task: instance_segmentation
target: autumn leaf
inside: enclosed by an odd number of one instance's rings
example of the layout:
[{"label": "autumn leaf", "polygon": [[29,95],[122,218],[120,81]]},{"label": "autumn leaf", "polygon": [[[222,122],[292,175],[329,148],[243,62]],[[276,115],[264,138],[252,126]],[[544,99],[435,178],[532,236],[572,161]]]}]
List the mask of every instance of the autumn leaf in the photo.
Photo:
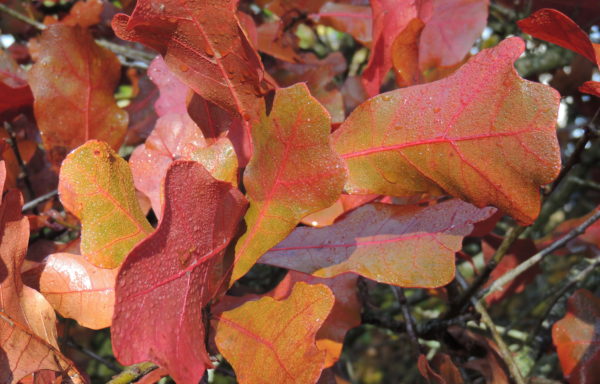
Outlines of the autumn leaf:
[{"label": "autumn leaf", "polygon": [[111,326],[115,299],[114,292],[115,281],[118,269],[109,269],[99,268],[85,260],[82,256],[68,253],[54,253],[45,258],[40,266],[28,272],[31,276],[29,278],[35,281],[36,287],[52,306],[61,316],[74,319],[83,327],[94,329],[99,329]]},{"label": "autumn leaf", "polygon": [[270,115],[263,113],[259,123],[253,127],[252,138],[254,145],[254,154],[244,173],[244,182],[250,202],[250,207],[245,217],[247,231],[236,244],[236,260],[231,283],[242,277],[264,253],[288,235],[304,216],[330,206],[340,195],[345,176],[343,163],[329,146],[330,118],[325,109],[312,97],[304,84],[298,84],[291,87],[277,90]]},{"label": "autumn leaf", "polygon": [[380,196],[378,195],[352,195],[342,194],[338,200],[333,204],[331,206],[304,217],[301,221],[303,224],[315,227],[324,227],[333,224],[337,218],[350,211],[374,200]]},{"label": "autumn leaf", "polygon": [[25,74],[8,52],[0,49],[0,118],[4,118],[18,110],[33,104],[33,96],[30,88],[25,79]]},{"label": "autumn leaf", "polygon": [[43,31],[37,44],[37,60],[29,73],[29,80],[34,96],[34,110],[37,123],[41,133],[44,145],[51,162],[58,167],[68,152],[91,139],[106,141],[114,150],[118,150],[124,139],[128,122],[127,113],[116,105],[113,93],[120,77],[120,63],[113,53],[97,45],[88,31],[77,27],[55,24]]},{"label": "autumn leaf", "polygon": [[21,269],[26,253],[29,236],[28,220],[21,213],[23,200],[19,190],[10,189],[5,196],[0,207],[0,274],[0,339],[2,343],[0,347],[3,357],[0,363],[0,382],[14,384],[27,375],[42,369],[48,369],[67,373],[75,383],[84,383],[70,361],[61,354],[57,346],[56,317],[54,311],[41,294],[30,287],[24,286],[21,276]]},{"label": "autumn leaf", "polygon": [[425,355],[421,354],[418,359],[418,368],[422,376],[431,384],[461,384],[464,382],[460,372],[452,361],[450,356],[444,353],[437,353],[431,362],[428,362]]},{"label": "autumn leaf", "polygon": [[373,18],[373,41],[368,63],[362,74],[363,83],[368,94],[371,96],[378,94],[381,85],[386,75],[392,67],[391,48],[393,43],[397,36],[401,33],[411,20],[418,18],[425,22],[430,18],[433,5],[433,0],[414,1],[406,2],[398,2],[394,0],[372,0],[371,3]]},{"label": "autumn leaf", "polygon": [[370,46],[372,39],[372,11],[369,6],[361,5],[347,4],[331,2],[326,2],[320,9],[318,13],[309,15],[311,19],[321,24],[330,26],[340,31],[350,34],[363,45]]},{"label": "autumn leaf", "polygon": [[358,107],[332,136],[334,147],[346,162],[350,174],[345,188],[349,193],[360,194],[376,193],[397,196],[407,196],[423,193],[438,195],[448,194],[466,200],[480,207],[494,205],[521,222],[529,224],[537,217],[540,207],[539,187],[552,181],[560,171],[560,155],[555,130],[555,124],[560,96],[548,86],[523,80],[516,73],[513,63],[523,51],[524,45],[521,39],[513,38],[504,41],[497,47],[483,51],[472,58],[453,75],[440,81],[417,87],[403,88],[374,97]]},{"label": "autumn leaf", "polygon": [[448,284],[454,277],[455,252],[461,249],[463,237],[469,235],[473,229],[473,223],[486,219],[495,212],[492,208],[478,209],[457,199],[427,207],[412,205],[399,206],[379,203],[365,205],[351,212],[331,226],[323,228],[300,227],[261,258],[259,262],[302,272],[325,278],[347,273],[355,273],[380,282],[405,287],[438,287]]},{"label": "autumn leaf", "polygon": [[123,365],[150,360],[166,368],[177,383],[198,383],[205,369],[212,366],[205,348],[205,334],[202,309],[227,285],[225,251],[236,231],[246,207],[246,202],[240,192],[228,183],[215,180],[199,163],[187,161],[176,161],[170,165],[165,177],[164,188],[165,203],[163,217],[155,231],[131,251],[122,265],[117,278],[115,311],[111,331],[115,355]]},{"label": "autumn leaf", "polygon": [[578,88],[580,92],[596,96],[596,97],[600,97],[600,82],[592,81],[587,81]]},{"label": "autumn leaf", "polygon": [[141,210],[135,193],[132,176],[128,164],[113,151],[105,142],[91,140],[69,154],[61,166],[58,192],[64,207],[79,218],[82,224],[81,253],[90,263],[103,268],[114,268],[119,266],[126,255],[136,244],[153,230]]},{"label": "autumn leaf", "polygon": [[184,1],[178,0],[167,0],[158,4],[148,0],[139,0],[131,16],[119,14],[113,19],[112,26],[118,36],[123,39],[142,43],[158,51],[163,57],[172,72],[204,98],[231,112],[247,119],[256,113],[257,100],[271,88],[264,80],[264,70],[259,56],[247,39],[236,16],[232,0],[209,1],[205,0]]},{"label": "autumn leaf", "polygon": [[600,374],[600,351],[598,347],[600,345],[598,332],[600,315],[600,299],[585,289],[579,289],[568,299],[566,315],[552,326],[552,338],[557,350],[562,370],[565,376],[570,384],[589,383],[594,382]]},{"label": "autumn leaf", "polygon": [[181,81],[169,68],[161,56],[157,56],[151,63],[148,69],[148,76],[159,90],[160,95],[154,105],[156,112],[159,117],[169,114],[187,114],[187,97],[190,92],[190,88]]},{"label": "autumn leaf", "polygon": [[83,1],[78,1],[74,3],[68,15],[61,20],[61,23],[71,26],[78,26],[86,28],[100,23],[104,4],[102,0],[87,0]]},{"label": "autumn leaf", "polygon": [[[217,323],[213,325],[216,329],[215,341],[219,350],[232,366],[240,383],[315,383],[324,369],[325,353],[315,346],[315,336],[334,306],[334,297],[330,289],[322,284],[310,285],[299,281],[294,286],[292,291],[286,299],[278,301],[267,296],[259,300],[248,302],[238,308],[224,312],[214,319]],[[252,351],[251,359],[247,354]]]}]

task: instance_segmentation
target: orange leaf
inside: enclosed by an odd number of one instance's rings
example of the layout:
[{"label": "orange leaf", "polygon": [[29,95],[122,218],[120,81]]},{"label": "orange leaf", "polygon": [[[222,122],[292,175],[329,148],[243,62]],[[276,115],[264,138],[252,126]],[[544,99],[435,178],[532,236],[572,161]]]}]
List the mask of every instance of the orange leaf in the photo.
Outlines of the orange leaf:
[{"label": "orange leaf", "polygon": [[258,100],[270,87],[264,80],[264,70],[258,54],[251,45],[239,24],[233,4],[233,0],[219,0],[215,1],[201,0],[188,1],[178,0],[166,0],[157,5],[151,0],[139,0],[131,16],[119,14],[113,19],[112,26],[118,36],[125,40],[140,42],[160,52],[171,71],[205,99],[214,103],[226,110],[246,118],[255,114]]},{"label": "orange leaf", "polygon": [[89,141],[69,154],[61,166],[59,184],[59,195],[64,207],[79,218],[82,224],[81,253],[90,263],[103,268],[114,268],[119,266],[126,255],[138,242],[146,237],[152,230],[140,207],[136,196],[131,173],[128,164],[113,151],[106,143],[98,141]]},{"label": "orange leaf", "polygon": [[[266,296],[260,300],[248,302],[238,308],[224,312],[217,318],[215,339],[218,349],[232,366],[240,383],[316,383],[325,365],[325,353],[315,346],[315,337],[334,305],[334,296],[328,287],[320,284],[314,285],[297,282],[288,298],[280,301]],[[252,358],[248,358],[248,351],[252,351]]]},{"label": "orange leaf", "polygon": [[114,292],[115,281],[118,270],[99,268],[88,262],[82,256],[66,253],[56,253],[48,256],[38,268],[31,272],[38,275],[38,282],[39,290],[53,307],[57,311],[64,317],[74,319],[82,326],[93,329],[99,329],[111,326],[115,299]]},{"label": "orange leaf", "polygon": [[328,112],[311,96],[305,84],[298,84],[291,87],[277,90],[270,115],[263,113],[259,122],[253,129],[254,154],[244,173],[244,182],[251,204],[245,218],[247,230],[236,245],[236,261],[231,283],[243,276],[263,254],[289,234],[304,216],[332,205],[340,195],[345,177],[343,163],[331,148],[329,139],[330,121]]},{"label": "orange leaf", "polygon": [[488,218],[496,211],[492,208],[479,209],[456,199],[428,207],[412,205],[398,206],[386,204],[368,204],[353,211],[331,226],[323,228],[300,227],[260,259],[261,263],[299,271],[321,277],[331,277],[346,273],[355,273],[380,282],[405,287],[439,287],[449,283],[454,278],[455,252],[461,249],[463,237],[469,235],[473,229],[473,223]]},{"label": "orange leaf", "polygon": [[557,350],[563,372],[570,384],[589,383],[595,382],[600,375],[600,334],[598,330],[600,326],[600,299],[585,289],[579,289],[568,299],[566,316],[552,326],[552,338]]},{"label": "orange leaf", "polygon": [[117,278],[115,311],[111,330],[114,353],[121,363],[130,364],[150,360],[166,368],[177,383],[186,384],[197,384],[206,369],[212,366],[206,351],[203,308],[226,287],[229,258],[225,258],[227,248],[232,238],[236,233],[247,203],[240,192],[228,183],[215,180],[200,164],[190,161],[176,161],[171,164],[165,176],[164,189],[165,202],[163,216],[156,230],[131,251],[122,265]]},{"label": "orange leaf", "polygon": [[523,40],[511,37],[494,48],[480,52],[448,78],[418,87],[408,87],[377,96],[360,105],[332,136],[335,149],[346,161],[350,174],[345,188],[351,193],[360,194],[373,193],[400,196],[428,193],[435,195],[449,194],[466,200],[480,207],[493,204],[522,223],[529,224],[537,217],[540,207],[539,186],[551,182],[560,171],[560,154],[555,131],[555,123],[559,102],[559,94],[548,86],[523,80],[516,73],[513,63],[524,50]]},{"label": "orange leaf", "polygon": [[68,152],[91,139],[105,140],[113,149],[118,150],[124,139],[128,122],[127,113],[116,105],[113,93],[120,78],[120,64],[116,56],[108,50],[97,45],[88,31],[77,27],[56,24],[48,27],[41,35],[37,44],[39,51],[36,62],[29,73],[29,80],[34,96],[34,112],[48,156],[53,164],[58,167]]}]

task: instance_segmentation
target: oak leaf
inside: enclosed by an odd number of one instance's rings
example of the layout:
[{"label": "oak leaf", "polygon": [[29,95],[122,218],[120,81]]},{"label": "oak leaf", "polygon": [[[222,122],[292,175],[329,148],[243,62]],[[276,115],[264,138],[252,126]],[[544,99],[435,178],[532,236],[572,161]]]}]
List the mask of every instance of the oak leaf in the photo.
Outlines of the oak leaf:
[{"label": "oak leaf", "polygon": [[59,196],[64,207],[80,219],[82,224],[81,253],[90,263],[103,268],[114,268],[119,266],[126,255],[138,242],[146,237],[152,230],[140,207],[136,196],[131,172],[127,163],[121,158],[104,142],[91,140],[70,153],[62,164],[59,177]]},{"label": "oak leaf", "polygon": [[205,330],[203,324],[203,309],[227,284],[225,251],[236,231],[247,204],[242,194],[228,183],[215,180],[199,163],[187,161],[175,161],[170,166],[165,176],[164,189],[165,202],[163,216],[156,230],[131,251],[122,265],[117,278],[115,311],[111,330],[114,353],[121,363],[130,364],[150,360],[167,369],[177,383],[197,383],[206,369],[212,366],[205,348]]},{"label": "oak leaf", "polygon": [[407,196],[423,193],[435,195],[447,194],[464,199],[480,207],[494,205],[521,222],[529,224],[537,217],[540,207],[539,186],[549,183],[557,176],[560,169],[560,154],[555,131],[555,123],[560,97],[551,87],[523,80],[517,74],[512,64],[524,50],[523,41],[518,38],[509,38],[494,48],[480,52],[448,78],[425,85],[400,89],[377,96],[360,105],[332,135],[334,147],[346,162],[349,172],[346,190],[354,194],[376,193],[397,196]]},{"label": "oak leaf", "polygon": [[57,167],[69,152],[90,139],[106,141],[114,150],[118,150],[124,139],[128,122],[128,114],[116,105],[113,93],[120,78],[120,64],[115,54],[97,45],[88,31],[79,27],[71,27],[56,23],[43,31],[37,43],[37,59],[29,73],[29,82],[34,95],[34,112],[48,156],[53,165]]},{"label": "oak leaf", "polygon": [[[213,325],[216,329],[215,341],[219,350],[232,366],[240,383],[316,383],[325,365],[325,352],[318,349],[315,343],[315,336],[324,323],[334,305],[334,297],[330,289],[322,284],[311,285],[301,282],[294,284],[292,291],[286,299],[278,301],[270,297],[248,302],[237,308],[224,312],[214,319],[217,323]],[[252,351],[252,358],[248,357],[248,351]]]},{"label": "oak leaf", "polygon": [[587,290],[579,289],[567,300],[567,314],[552,326],[552,338],[557,350],[562,370],[570,384],[589,383],[593,382],[600,376],[600,334],[598,330],[600,326],[600,299]]},{"label": "oak leaf", "polygon": [[242,277],[255,263],[261,256],[290,233],[303,217],[331,205],[340,195],[345,178],[345,171],[342,161],[331,148],[329,136],[330,128],[330,119],[326,110],[312,97],[305,84],[298,84],[291,87],[277,90],[270,114],[263,113],[258,124],[253,127],[252,138],[254,145],[254,154],[244,173],[244,182],[250,202],[250,207],[245,217],[247,231],[236,244],[236,261],[232,276],[232,282]]},{"label": "oak leaf", "polygon": [[473,223],[486,219],[496,211],[492,208],[480,209],[458,200],[453,200],[428,207],[413,205],[399,206],[378,203],[365,205],[351,212],[331,226],[323,228],[300,227],[261,258],[259,262],[302,272],[325,278],[347,273],[355,273],[380,282],[405,287],[439,287],[449,283],[454,277],[455,253],[462,248],[462,239],[473,231]]}]

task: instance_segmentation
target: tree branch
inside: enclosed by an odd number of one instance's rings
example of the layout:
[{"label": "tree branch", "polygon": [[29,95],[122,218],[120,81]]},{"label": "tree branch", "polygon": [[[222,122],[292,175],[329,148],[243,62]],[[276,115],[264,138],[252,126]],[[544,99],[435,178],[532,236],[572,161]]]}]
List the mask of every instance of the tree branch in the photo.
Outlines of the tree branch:
[{"label": "tree branch", "polygon": [[113,377],[107,384],[128,384],[138,380],[142,377],[159,367],[153,363],[149,362],[140,363],[126,367],[121,373]]},{"label": "tree branch", "polygon": [[479,298],[482,299],[493,293],[502,289],[506,284],[514,279],[536,264],[548,255],[566,245],[571,240],[585,232],[585,230],[600,218],[600,209],[597,208],[597,212],[580,225],[572,230],[566,235],[559,239],[543,250],[539,252],[513,269],[509,271],[496,280],[490,287],[480,293]]},{"label": "tree branch", "polygon": [[[513,358],[512,354],[497,329],[494,323],[482,302],[479,301],[472,296],[470,300],[476,310],[481,316],[481,321],[485,324],[499,348],[500,354],[507,366],[512,377],[517,384],[524,384],[526,383],[522,375],[518,366]],[[468,285],[458,270],[456,272],[456,281],[465,289],[467,289]]]}]

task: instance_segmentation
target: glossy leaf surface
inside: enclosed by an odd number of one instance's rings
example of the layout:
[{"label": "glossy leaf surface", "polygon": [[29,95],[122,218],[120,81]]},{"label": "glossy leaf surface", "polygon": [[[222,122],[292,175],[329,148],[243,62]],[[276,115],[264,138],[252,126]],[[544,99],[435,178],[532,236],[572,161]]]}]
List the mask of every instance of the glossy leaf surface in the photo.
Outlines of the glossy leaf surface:
[{"label": "glossy leaf surface", "polygon": [[257,101],[270,87],[264,80],[264,71],[260,58],[248,40],[239,24],[232,1],[228,0],[211,1],[205,0],[182,1],[178,0],[167,0],[158,4],[150,0],[142,0],[137,2],[131,17],[120,13],[113,19],[113,28],[118,37],[127,40],[140,42],[160,52],[172,72],[204,98],[239,116],[249,116],[254,115]]},{"label": "glossy leaf surface", "polygon": [[[219,350],[232,366],[240,383],[255,383],[262,382],[275,384],[284,383],[316,383],[325,364],[325,353],[319,350],[315,344],[315,337],[334,305],[334,297],[330,289],[321,284],[313,285],[300,282],[295,284],[291,294],[286,299],[279,301],[269,297],[247,303],[233,310],[224,312],[217,318],[215,341]],[[247,355],[247,351],[253,351],[252,356]]]},{"label": "glossy leaf surface", "polygon": [[98,141],[89,141],[68,155],[61,167],[59,185],[59,193],[61,201],[66,208],[80,219],[82,224],[81,253],[90,263],[103,268],[114,268],[119,266],[124,258],[134,245],[147,236],[152,230],[139,205],[135,192],[132,176],[128,164],[113,151],[106,143]]},{"label": "glossy leaf surface", "polygon": [[570,384],[589,383],[593,382],[600,376],[600,331],[600,299],[587,290],[579,289],[567,301],[567,313],[562,319],[554,324],[552,328],[552,339],[557,349],[558,355],[563,372]]},{"label": "glossy leaf surface", "polygon": [[519,38],[510,38],[494,48],[482,51],[450,77],[434,83],[401,89],[377,96],[360,105],[332,136],[334,147],[346,162],[349,170],[349,177],[345,187],[348,192],[361,194],[374,193],[398,196],[408,196],[420,193],[438,195],[446,193],[466,200],[478,206],[494,205],[523,223],[530,223],[537,217],[540,207],[539,186],[551,182],[558,174],[560,167],[560,155],[554,127],[558,109],[559,95],[549,87],[520,79],[513,67],[513,62],[523,52],[524,44]]},{"label": "glossy leaf surface", "polygon": [[253,128],[254,155],[244,173],[244,182],[250,201],[250,207],[245,217],[247,230],[236,245],[236,262],[232,278],[232,282],[242,277],[263,254],[289,234],[304,216],[329,206],[335,202],[340,195],[345,178],[344,164],[331,148],[329,139],[330,121],[328,112],[311,96],[304,83],[277,90],[270,115],[263,114],[259,124]]},{"label": "glossy leaf surface", "polygon": [[37,123],[42,134],[43,142],[51,162],[57,167],[70,151],[89,140],[94,139],[105,141],[117,151],[124,139],[128,122],[127,113],[116,105],[113,93],[120,77],[120,64],[115,54],[97,45],[88,31],[77,27],[56,24],[48,27],[42,34],[37,45],[39,51],[37,60],[29,73],[29,80],[34,96],[34,110]]},{"label": "glossy leaf surface", "polygon": [[449,283],[454,277],[455,252],[461,248],[463,237],[471,233],[474,223],[486,219],[494,213],[493,208],[478,209],[456,199],[429,207],[411,206],[398,206],[386,204],[368,204],[351,212],[331,226],[323,228],[300,227],[261,258],[259,262],[308,273],[320,277],[331,277],[346,273],[355,273],[377,281],[404,287],[438,287]]},{"label": "glossy leaf surface", "polygon": [[120,362],[127,365],[148,360],[152,361],[167,369],[177,383],[198,383],[206,368],[212,366],[204,345],[205,339],[203,308],[227,285],[225,251],[231,239],[235,235],[246,206],[246,201],[239,191],[227,183],[215,180],[198,162],[176,161],[168,168],[164,185],[165,203],[163,217],[155,231],[132,250],[121,267],[117,279],[115,312],[111,331],[114,351]]}]

